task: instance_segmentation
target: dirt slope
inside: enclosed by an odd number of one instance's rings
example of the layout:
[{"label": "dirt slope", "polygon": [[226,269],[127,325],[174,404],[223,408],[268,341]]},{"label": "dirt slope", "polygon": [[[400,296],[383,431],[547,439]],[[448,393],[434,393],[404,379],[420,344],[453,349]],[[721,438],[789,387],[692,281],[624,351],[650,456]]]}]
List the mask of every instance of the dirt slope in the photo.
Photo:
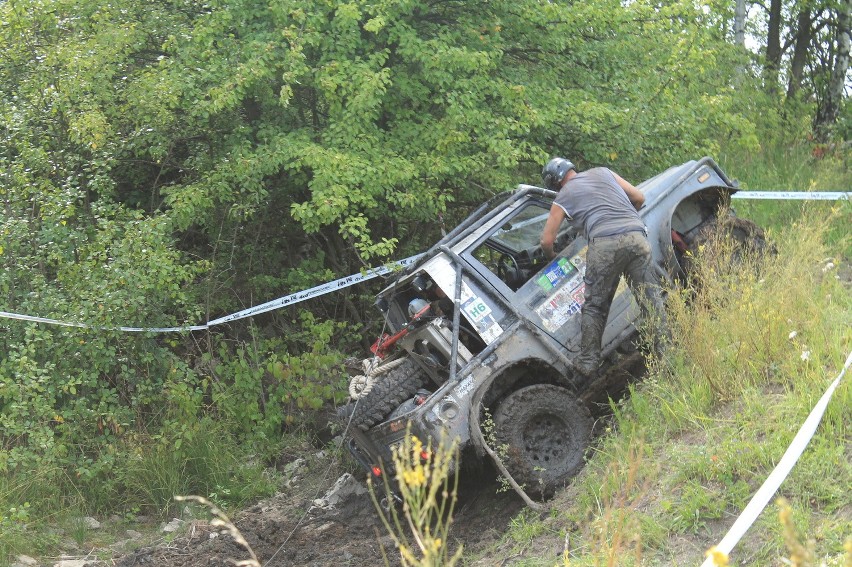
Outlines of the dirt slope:
[{"label": "dirt slope", "polygon": [[[383,545],[390,565],[395,566],[400,564],[392,541],[385,531],[368,493],[351,496],[333,511],[318,510],[309,498],[280,494],[243,511],[234,522],[264,566],[294,566],[315,567],[335,565],[384,565]],[[169,542],[144,548],[116,560],[117,567],[163,566],[186,567],[231,567],[234,560],[249,559],[249,554],[228,535],[222,535],[206,521],[193,521],[184,534]],[[497,541],[505,531],[510,521],[523,507],[522,501],[513,493],[497,492],[498,484],[491,478],[474,486],[462,486],[452,531],[455,545],[464,544],[466,552],[474,552]]]}]

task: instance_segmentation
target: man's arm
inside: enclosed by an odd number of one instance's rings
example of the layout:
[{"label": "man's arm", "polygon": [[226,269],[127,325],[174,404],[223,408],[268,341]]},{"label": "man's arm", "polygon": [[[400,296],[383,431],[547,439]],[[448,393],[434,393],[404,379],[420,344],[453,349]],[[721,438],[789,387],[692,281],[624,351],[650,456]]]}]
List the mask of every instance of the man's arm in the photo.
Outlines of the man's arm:
[{"label": "man's arm", "polygon": [[613,175],[620,187],[624,190],[633,205],[637,211],[644,205],[645,199],[643,193],[637,189],[630,183],[625,180],[617,174],[613,172]]},{"label": "man's arm", "polygon": [[559,227],[566,215],[563,209],[554,203],[551,209],[540,239],[540,244],[545,257],[549,260],[555,257],[555,252],[553,248],[558,232]]}]

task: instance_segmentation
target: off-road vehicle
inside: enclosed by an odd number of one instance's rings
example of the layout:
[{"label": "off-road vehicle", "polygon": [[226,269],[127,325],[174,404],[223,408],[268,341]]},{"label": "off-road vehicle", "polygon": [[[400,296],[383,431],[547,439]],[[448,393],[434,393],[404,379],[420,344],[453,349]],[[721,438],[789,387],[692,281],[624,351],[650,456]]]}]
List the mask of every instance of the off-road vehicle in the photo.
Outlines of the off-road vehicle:
[{"label": "off-road vehicle", "polygon": [[[530,493],[545,496],[579,470],[594,426],[584,396],[591,384],[573,369],[572,359],[580,352],[580,310],[584,300],[585,240],[566,220],[560,229],[555,260],[546,261],[538,243],[555,193],[535,186],[521,185],[516,190],[493,197],[394,279],[393,283],[378,294],[376,304],[385,316],[386,330],[372,347],[374,357],[365,361],[365,374],[354,378],[349,388],[354,401],[339,412],[345,418],[348,449],[364,468],[376,476],[391,473],[391,449],[402,440],[409,425],[413,434],[436,443],[456,438],[461,446],[461,461],[491,456],[504,476]],[[674,167],[638,185],[646,200],[640,213],[647,227],[655,265],[663,282],[688,278],[688,252],[711,230],[723,224],[731,237],[762,246],[762,230],[724,210],[737,187],[709,157]],[[613,302],[603,339],[603,357],[607,366],[635,351],[640,309],[623,281]]]}]

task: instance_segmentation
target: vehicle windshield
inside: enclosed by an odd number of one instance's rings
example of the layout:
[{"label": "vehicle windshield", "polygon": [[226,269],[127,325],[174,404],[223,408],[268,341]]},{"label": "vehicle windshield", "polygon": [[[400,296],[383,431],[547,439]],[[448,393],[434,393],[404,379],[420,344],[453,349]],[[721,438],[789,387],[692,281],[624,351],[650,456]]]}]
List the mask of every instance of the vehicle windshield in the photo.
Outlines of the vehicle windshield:
[{"label": "vehicle windshield", "polygon": [[538,204],[533,204],[521,210],[516,216],[496,230],[489,240],[493,241],[510,251],[517,253],[533,249],[538,246],[543,229],[548,217],[549,210]]}]

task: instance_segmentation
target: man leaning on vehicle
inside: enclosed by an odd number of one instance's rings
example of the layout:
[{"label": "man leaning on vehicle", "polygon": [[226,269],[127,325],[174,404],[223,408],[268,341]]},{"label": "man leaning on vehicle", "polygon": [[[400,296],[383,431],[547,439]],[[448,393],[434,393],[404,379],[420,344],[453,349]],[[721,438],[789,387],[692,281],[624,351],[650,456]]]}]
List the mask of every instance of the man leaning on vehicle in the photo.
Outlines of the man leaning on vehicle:
[{"label": "man leaning on vehicle", "polygon": [[644,202],[644,194],[609,168],[599,167],[578,173],[573,163],[564,158],[555,157],[543,168],[542,175],[545,187],[558,192],[551,209],[540,239],[541,248],[548,260],[555,257],[554,245],[560,224],[565,218],[582,231],[588,242],[585,277],[585,301],[582,307],[581,330],[581,353],[575,360],[576,370],[586,378],[596,377],[601,362],[602,336],[620,276],[624,275],[631,290],[639,302],[645,320],[653,319],[655,348],[659,353],[666,340],[666,316],[657,278],[652,267],[652,253],[647,237],[647,230],[638,213]]}]

